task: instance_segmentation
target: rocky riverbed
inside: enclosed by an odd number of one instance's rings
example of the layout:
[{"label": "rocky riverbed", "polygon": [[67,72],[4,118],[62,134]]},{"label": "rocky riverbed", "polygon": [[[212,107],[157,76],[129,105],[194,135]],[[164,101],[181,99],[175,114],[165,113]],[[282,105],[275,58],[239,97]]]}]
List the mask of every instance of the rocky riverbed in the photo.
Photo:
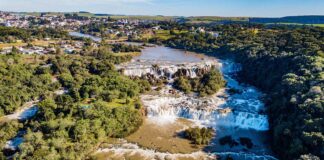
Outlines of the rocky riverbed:
[{"label": "rocky riverbed", "polygon": [[[146,121],[151,125],[146,124],[135,133],[135,138],[126,138],[125,145],[131,144],[132,148],[126,148],[122,145],[99,149],[97,154],[107,152],[111,155],[116,155],[120,156],[139,155],[149,159],[153,156],[171,157],[173,159],[181,159],[181,155],[189,158],[200,159],[191,155],[199,155],[205,159],[218,157],[223,158],[231,157],[235,159],[273,159],[269,145],[267,132],[269,128],[268,117],[265,113],[266,108],[262,101],[263,94],[254,87],[246,84],[240,84],[236,79],[236,73],[241,69],[240,65],[228,60],[221,60],[192,53],[182,51],[161,46],[144,48],[142,55],[135,58],[132,62],[117,66],[125,75],[133,77],[140,77],[149,74],[157,78],[162,77],[167,77],[167,84],[160,90],[152,94],[147,94],[140,96],[147,113]],[[144,137],[153,134],[158,137],[163,138],[163,130],[171,126],[179,124],[179,119],[188,121],[187,125],[182,124],[182,128],[173,127],[175,128],[167,131],[175,136],[164,140],[176,145],[181,142],[176,137],[186,128],[194,126],[208,127],[212,127],[216,132],[215,136],[210,145],[196,148],[196,150],[189,149],[185,152],[178,150],[178,152],[170,146],[169,148],[165,148],[165,144],[152,141],[151,145],[143,141],[138,141],[139,137]],[[207,72],[211,69],[217,68],[222,72],[227,83],[226,87],[214,95],[207,97],[200,97],[195,94],[185,94],[172,88],[173,79],[181,72],[181,75],[193,78]],[[220,139],[226,137],[230,137],[234,145],[220,144]],[[247,146],[243,143],[239,141],[243,139],[251,141],[252,146]],[[184,146],[191,143],[187,141]],[[198,146],[191,145],[193,148]],[[151,131],[155,128],[155,132]]]}]

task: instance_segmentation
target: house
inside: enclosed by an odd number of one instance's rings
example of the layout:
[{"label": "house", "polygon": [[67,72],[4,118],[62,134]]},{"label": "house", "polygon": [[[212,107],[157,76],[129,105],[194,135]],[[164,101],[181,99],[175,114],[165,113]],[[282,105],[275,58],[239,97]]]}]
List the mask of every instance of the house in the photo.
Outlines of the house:
[{"label": "house", "polygon": [[196,30],[197,33],[205,33],[205,29],[201,27],[198,27]]},{"label": "house", "polygon": [[218,33],[220,32],[208,32],[209,34],[216,38],[218,38],[220,34]]},{"label": "house", "polygon": [[155,26],[151,28],[154,30],[160,30],[162,28],[159,26]]},{"label": "house", "polygon": [[10,22],[8,21],[6,22],[5,23],[6,28],[7,27],[11,27],[12,26]]}]

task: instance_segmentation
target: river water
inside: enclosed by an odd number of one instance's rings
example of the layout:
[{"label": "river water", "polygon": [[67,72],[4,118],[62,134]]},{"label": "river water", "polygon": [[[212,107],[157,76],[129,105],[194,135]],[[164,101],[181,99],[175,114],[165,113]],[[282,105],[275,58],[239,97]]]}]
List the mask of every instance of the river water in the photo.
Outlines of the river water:
[{"label": "river water", "polygon": [[[142,95],[141,98],[144,106],[146,107],[148,120],[152,121],[158,125],[163,124],[170,125],[176,122],[177,119],[182,118],[193,122],[198,126],[213,127],[216,132],[215,136],[210,145],[201,150],[208,155],[218,155],[223,159],[229,157],[236,159],[276,159],[271,156],[272,153],[269,147],[268,132],[269,126],[268,121],[268,117],[265,113],[266,108],[261,99],[264,95],[259,90],[252,86],[245,84],[240,84],[235,78],[237,72],[241,69],[240,65],[230,60],[222,60],[197,54],[160,46],[144,48],[142,54],[129,63],[117,66],[117,68],[123,69],[125,75],[132,76],[142,76],[148,73],[157,77],[165,76],[169,77],[169,84],[162,88],[158,93]],[[171,92],[172,88],[173,76],[178,70],[185,70],[185,75],[191,77],[196,77],[199,70],[210,70],[213,65],[222,72],[227,82],[227,87],[215,95],[203,98],[199,97],[195,94],[191,94],[187,95],[179,91]],[[233,146],[220,144],[219,139],[225,136],[230,136],[237,144]],[[240,138],[249,138],[253,144],[252,149],[240,144]],[[132,150],[132,153],[143,152],[144,155],[153,152],[139,147]],[[228,93],[229,89],[234,89],[238,92],[232,93]],[[122,148],[116,147],[115,151],[123,152]],[[162,155],[167,153],[154,152],[155,154]],[[172,157],[174,154],[169,153],[168,155]],[[113,149],[108,151],[114,151]]]},{"label": "river water", "polygon": [[[240,65],[230,60],[222,60],[193,53],[161,46],[143,48],[141,55],[135,58],[130,62],[116,67],[123,70],[124,74],[128,76],[142,76],[149,74],[159,77],[168,77],[169,84],[163,87],[158,93],[142,95],[141,99],[147,111],[147,120],[157,125],[161,130],[166,127],[176,123],[178,119],[184,119],[192,122],[197,126],[214,128],[216,134],[210,145],[196,152],[188,153],[173,153],[158,151],[152,148],[148,147],[143,148],[136,144],[127,142],[107,148],[100,148],[97,153],[109,152],[110,157],[115,154],[120,155],[139,155],[140,159],[183,159],[184,157],[190,159],[204,159],[218,155],[220,159],[225,159],[228,157],[239,160],[250,159],[275,159],[269,147],[268,130],[269,128],[268,117],[265,113],[266,108],[262,101],[263,93],[254,87],[246,84],[239,83],[236,79],[236,73],[241,69]],[[222,72],[227,84],[226,88],[213,96],[202,98],[194,94],[187,95],[178,91],[174,92],[172,86],[174,76],[180,69],[186,76],[194,78],[198,76],[200,72],[205,72],[211,69],[213,65]],[[231,136],[236,145],[221,145],[218,140],[225,136]],[[93,40],[99,42],[100,38],[71,31],[70,36],[91,38]],[[247,138],[251,140],[253,144],[252,149],[240,144],[240,138]],[[237,92],[230,94],[228,89],[235,89]],[[151,133],[147,132],[144,136]]]},{"label": "river water", "polygon": [[102,39],[102,38],[94,36],[88,34],[84,34],[79,32],[69,32],[69,35],[72,36],[76,37],[89,38],[94,41],[96,42],[100,42]]}]

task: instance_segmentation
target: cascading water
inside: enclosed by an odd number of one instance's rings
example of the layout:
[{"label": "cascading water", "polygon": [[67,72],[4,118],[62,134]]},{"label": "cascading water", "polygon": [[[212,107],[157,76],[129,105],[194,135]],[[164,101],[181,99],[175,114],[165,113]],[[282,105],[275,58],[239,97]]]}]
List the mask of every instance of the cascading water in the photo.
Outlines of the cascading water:
[{"label": "cascading water", "polygon": [[[142,95],[141,99],[146,109],[148,118],[157,123],[166,123],[173,122],[178,118],[184,118],[194,121],[198,125],[213,127],[216,131],[216,136],[208,150],[208,152],[214,153],[223,157],[229,156],[235,159],[276,159],[270,156],[262,156],[271,153],[265,143],[264,132],[269,129],[268,116],[264,114],[265,107],[261,100],[263,95],[255,88],[247,85],[241,84],[235,80],[235,75],[241,68],[241,66],[230,61],[222,61],[213,59],[203,60],[197,60],[186,62],[181,62],[181,58],[177,61],[166,61],[162,58],[160,61],[155,59],[150,60],[146,58],[137,58],[137,60],[117,67],[122,70],[125,75],[133,77],[135,76],[140,77],[150,74],[157,78],[162,77],[167,77],[170,84],[161,89],[158,94],[146,95]],[[187,95],[172,88],[173,79],[179,75],[193,78],[201,75],[209,71],[213,66],[221,70],[227,83],[226,89],[222,90],[214,96],[203,98],[193,94]],[[254,149],[249,149],[242,147],[225,147],[218,144],[219,136],[225,136],[230,135],[238,140],[241,136],[250,138],[254,143]],[[144,55],[148,57],[157,57],[154,52],[151,48],[152,55],[146,52]],[[235,89],[237,92],[229,94],[228,89]],[[173,54],[171,52],[167,57]]]},{"label": "cascading water", "polygon": [[192,78],[194,78],[207,72],[215,65],[217,65],[211,62],[197,63],[193,62],[189,63],[179,63],[177,64],[166,61],[161,62],[155,62],[144,60],[140,61],[139,61],[128,64],[117,66],[118,69],[122,71],[124,75],[140,77],[145,76],[148,74],[155,76],[157,78],[162,77],[166,77],[170,79],[180,75]]},{"label": "cascading water", "polygon": [[207,98],[202,98],[195,96],[190,96],[179,93],[177,95],[173,96],[163,94],[155,95],[148,95],[142,96],[142,100],[147,110],[148,117],[158,117],[165,120],[168,119],[175,119],[179,117],[194,120],[204,125],[209,126],[216,128],[218,126],[227,126],[258,130],[263,131],[268,130],[268,121],[267,116],[258,113],[263,105],[259,100],[245,97],[244,96],[252,90],[244,91],[239,97],[238,95],[228,98],[224,97],[222,94]]},{"label": "cascading water", "polygon": [[[172,88],[169,86],[162,90],[159,95],[151,96],[153,95],[146,95],[142,96],[142,100],[147,109],[148,117],[159,117],[165,119],[175,119],[179,117],[200,121],[202,124],[213,127],[220,126],[230,126],[264,131],[268,130],[268,123],[267,116],[259,114],[264,105],[259,99],[261,94],[252,87],[239,85],[237,81],[226,75],[227,82],[229,87],[242,90],[241,93],[233,95],[228,98],[224,98],[224,94],[220,95],[216,95],[208,98],[202,98],[195,96],[189,96],[179,92],[174,96],[170,95],[168,91]],[[173,77],[174,74],[182,70],[185,70],[184,75],[188,77],[196,77],[198,73],[194,71],[208,71],[214,66],[220,67],[224,74],[234,73],[239,70],[239,66],[232,64],[228,64],[229,68],[223,67],[222,63],[210,62],[198,63],[172,64],[167,64],[165,63],[158,65],[149,64],[147,61],[143,61],[144,65],[138,62],[126,66],[119,66],[119,68],[123,67],[124,74],[130,76],[136,76],[140,77],[149,74],[159,77],[164,76],[169,77]],[[228,107],[231,111],[225,114],[221,111]]]}]

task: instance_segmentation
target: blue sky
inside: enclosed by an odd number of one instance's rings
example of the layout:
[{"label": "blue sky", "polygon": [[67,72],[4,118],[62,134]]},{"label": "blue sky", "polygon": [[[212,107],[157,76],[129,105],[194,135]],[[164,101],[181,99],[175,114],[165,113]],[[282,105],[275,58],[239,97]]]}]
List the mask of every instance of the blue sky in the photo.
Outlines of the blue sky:
[{"label": "blue sky", "polygon": [[130,15],[161,15],[184,16],[242,16],[265,17],[275,17],[295,15],[324,15],[324,0],[0,0],[0,10],[5,11],[57,11],[61,12],[80,11],[87,11],[95,13],[125,14]]}]

